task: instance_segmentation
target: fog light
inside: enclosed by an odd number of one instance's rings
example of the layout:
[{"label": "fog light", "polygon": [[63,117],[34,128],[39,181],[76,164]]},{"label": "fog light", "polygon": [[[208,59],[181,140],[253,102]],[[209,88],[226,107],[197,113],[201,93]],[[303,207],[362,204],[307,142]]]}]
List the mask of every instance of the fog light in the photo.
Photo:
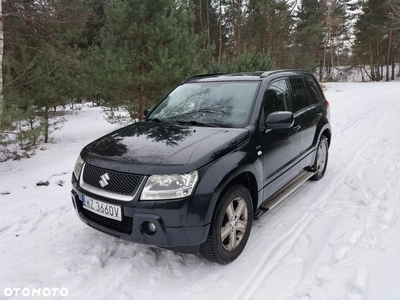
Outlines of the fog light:
[{"label": "fog light", "polygon": [[156,232],[156,227],[154,223],[149,222],[148,225],[148,227],[149,231],[153,233]]}]

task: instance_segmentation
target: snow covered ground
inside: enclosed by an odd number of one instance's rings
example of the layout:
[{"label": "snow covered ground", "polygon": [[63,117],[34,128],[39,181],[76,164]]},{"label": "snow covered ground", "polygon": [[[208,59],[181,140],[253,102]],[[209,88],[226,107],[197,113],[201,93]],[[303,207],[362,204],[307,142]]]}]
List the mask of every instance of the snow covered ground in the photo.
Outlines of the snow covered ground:
[{"label": "snow covered ground", "polygon": [[[225,266],[214,264],[197,255],[176,253],[167,250],[125,242],[96,231],[79,221],[73,209],[70,197],[70,177],[76,157],[82,147],[95,138],[116,128],[104,120],[102,112],[97,108],[86,108],[76,115],[70,115],[61,131],[54,132],[52,144],[46,145],[31,158],[18,161],[9,161],[0,164],[0,299],[28,299],[19,292],[18,296],[8,296],[11,288],[68,288],[68,297],[56,296],[61,299],[270,299],[400,299],[400,82],[395,82],[366,83],[327,83],[326,97],[330,101],[333,136],[327,172],[323,180],[316,182],[308,182],[285,201],[254,223],[249,241],[242,255],[234,262]],[[36,186],[39,181],[49,182],[49,186]],[[43,296],[33,298],[54,299]]]}]

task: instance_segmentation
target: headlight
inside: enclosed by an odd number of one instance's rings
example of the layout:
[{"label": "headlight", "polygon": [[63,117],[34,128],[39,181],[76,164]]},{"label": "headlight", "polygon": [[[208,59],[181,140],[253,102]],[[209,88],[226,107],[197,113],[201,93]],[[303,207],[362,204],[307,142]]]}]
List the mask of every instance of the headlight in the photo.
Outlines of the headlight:
[{"label": "headlight", "polygon": [[141,196],[141,200],[159,200],[176,199],[185,197],[191,195],[197,182],[198,178],[198,174],[197,170],[187,174],[167,175],[153,175],[149,177],[143,190]]},{"label": "headlight", "polygon": [[74,174],[77,179],[79,179],[79,176],[83,166],[84,162],[80,155],[79,155],[75,164],[74,170]]}]

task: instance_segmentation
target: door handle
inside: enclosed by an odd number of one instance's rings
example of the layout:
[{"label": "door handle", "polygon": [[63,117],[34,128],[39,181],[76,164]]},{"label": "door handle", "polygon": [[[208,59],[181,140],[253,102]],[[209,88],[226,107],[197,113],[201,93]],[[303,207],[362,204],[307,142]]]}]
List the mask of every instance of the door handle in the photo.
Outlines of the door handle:
[{"label": "door handle", "polygon": [[321,118],[323,114],[321,113],[323,112],[318,112],[317,114],[317,118]]},{"label": "door handle", "polygon": [[298,125],[294,127],[293,126],[293,130],[296,132],[298,132],[300,130],[301,126],[302,125]]}]

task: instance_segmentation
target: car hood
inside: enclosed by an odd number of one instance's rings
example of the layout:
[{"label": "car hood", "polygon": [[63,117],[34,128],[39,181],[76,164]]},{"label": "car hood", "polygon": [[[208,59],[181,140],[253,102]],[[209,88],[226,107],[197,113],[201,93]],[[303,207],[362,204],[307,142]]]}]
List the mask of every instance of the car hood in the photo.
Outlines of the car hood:
[{"label": "car hood", "polygon": [[81,155],[86,162],[100,167],[127,172],[148,175],[152,174],[185,173],[201,167],[229,153],[248,141],[250,134],[249,130],[245,128],[224,128],[189,126],[151,122],[139,122],[113,132],[91,143],[84,148]]}]

